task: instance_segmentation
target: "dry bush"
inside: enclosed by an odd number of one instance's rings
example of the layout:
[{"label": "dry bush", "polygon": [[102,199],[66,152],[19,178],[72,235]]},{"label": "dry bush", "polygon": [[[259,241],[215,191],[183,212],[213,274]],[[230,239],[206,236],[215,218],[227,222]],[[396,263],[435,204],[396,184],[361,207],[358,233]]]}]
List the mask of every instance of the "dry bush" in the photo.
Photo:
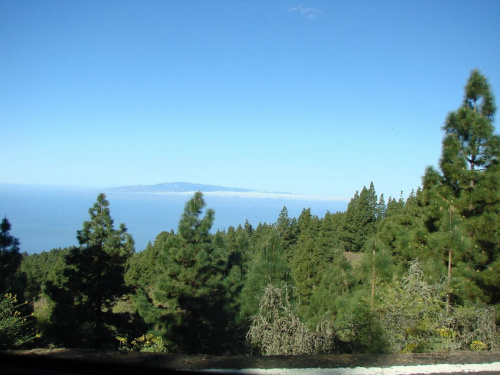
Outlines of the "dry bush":
[{"label": "dry bush", "polygon": [[413,261],[410,266],[408,273],[401,282],[397,282],[387,290],[381,301],[375,310],[380,325],[389,344],[388,350],[394,352],[416,352],[442,350],[481,350],[498,348],[498,331],[495,323],[496,313],[493,307],[480,304],[476,305],[452,307],[451,311],[447,314],[445,298],[445,285],[441,283],[431,285],[424,280],[422,268],[418,261]]},{"label": "dry bush", "polygon": [[287,355],[310,354],[326,353],[332,351],[334,335],[332,323],[328,321],[324,321],[319,324],[315,332],[311,331],[298,317],[294,312],[288,296],[289,287],[285,286],[281,288],[268,284],[260,301],[259,310],[259,314],[251,318],[251,325],[247,335],[248,342],[253,346],[258,348],[262,355]]},{"label": "dry bush", "polygon": [[453,331],[453,342],[456,349],[471,350],[497,349],[499,344],[499,334],[495,323],[496,317],[496,311],[492,306],[482,305],[474,305],[470,306],[461,306],[453,309],[447,326]]}]

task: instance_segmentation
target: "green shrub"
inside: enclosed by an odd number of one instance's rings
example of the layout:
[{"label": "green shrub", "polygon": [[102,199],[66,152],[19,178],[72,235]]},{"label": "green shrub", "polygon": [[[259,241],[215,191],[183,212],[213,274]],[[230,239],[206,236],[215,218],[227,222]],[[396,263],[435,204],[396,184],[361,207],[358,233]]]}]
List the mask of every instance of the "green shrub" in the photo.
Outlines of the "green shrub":
[{"label": "green shrub", "polygon": [[5,349],[18,348],[32,341],[37,337],[40,337],[29,327],[30,321],[30,316],[24,316],[20,309],[27,303],[18,304],[16,295],[9,293],[0,298],[0,348]]},{"label": "green shrub", "polygon": [[168,353],[167,347],[161,336],[156,336],[150,333],[149,333],[134,339],[129,343],[126,337],[122,337],[118,336],[116,338],[119,342],[119,349],[124,350],[131,350],[143,352],[164,353]]}]

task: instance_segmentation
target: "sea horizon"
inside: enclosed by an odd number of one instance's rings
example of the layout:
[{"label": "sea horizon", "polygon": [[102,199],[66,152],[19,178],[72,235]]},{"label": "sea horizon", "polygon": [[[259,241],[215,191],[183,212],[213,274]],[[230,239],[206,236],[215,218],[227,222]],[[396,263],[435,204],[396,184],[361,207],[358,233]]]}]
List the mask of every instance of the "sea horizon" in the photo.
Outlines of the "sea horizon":
[{"label": "sea horizon", "polygon": [[[38,253],[56,248],[63,248],[79,245],[76,237],[77,231],[82,229],[83,222],[90,219],[89,210],[94,204],[99,193],[105,193],[110,204],[110,211],[116,229],[123,222],[135,241],[135,248],[137,252],[144,250],[149,242],[153,243],[157,235],[164,231],[176,230],[186,202],[194,192],[161,192],[157,193],[115,192],[108,188],[94,188],[5,184],[0,184],[0,213],[9,220],[12,226],[10,233],[21,241],[20,250],[29,254]],[[212,191],[204,193],[206,208],[212,208],[215,212],[215,218],[211,232],[214,233],[218,230],[227,230],[230,226],[237,227],[244,224],[246,220],[255,228],[261,223],[271,224],[276,222],[283,207],[287,207],[290,218],[298,217],[303,209],[310,208],[312,214],[322,218],[328,212],[346,211],[347,199],[337,197],[283,193]]]}]

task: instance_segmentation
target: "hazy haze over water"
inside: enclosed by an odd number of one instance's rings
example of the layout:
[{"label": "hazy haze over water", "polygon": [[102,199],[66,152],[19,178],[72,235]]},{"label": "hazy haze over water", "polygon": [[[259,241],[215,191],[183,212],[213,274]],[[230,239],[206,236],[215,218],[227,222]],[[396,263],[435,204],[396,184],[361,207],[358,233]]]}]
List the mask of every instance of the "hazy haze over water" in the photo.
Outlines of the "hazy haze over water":
[{"label": "hazy haze over water", "polygon": [[[82,223],[89,219],[89,209],[93,205],[100,190],[55,188],[8,185],[0,185],[0,213],[8,218],[12,225],[11,234],[20,239],[22,252],[37,253],[55,248],[77,245],[76,232],[82,228]],[[328,211],[333,212],[344,211],[347,205],[346,201],[328,197],[287,195],[255,193],[249,194],[223,193],[205,193],[206,207],[215,209],[215,221],[211,231],[222,230],[232,226],[244,225],[246,218],[255,228],[260,222],[275,223],[283,207],[287,207],[290,217],[298,217],[304,208],[311,208],[312,214],[321,217]],[[125,223],[136,244],[136,251],[143,251],[149,241],[154,242],[155,237],[163,231],[177,230],[178,223],[186,201],[191,197],[191,193],[170,193],[162,194],[106,192],[110,205],[111,215],[117,228],[120,223]]]}]

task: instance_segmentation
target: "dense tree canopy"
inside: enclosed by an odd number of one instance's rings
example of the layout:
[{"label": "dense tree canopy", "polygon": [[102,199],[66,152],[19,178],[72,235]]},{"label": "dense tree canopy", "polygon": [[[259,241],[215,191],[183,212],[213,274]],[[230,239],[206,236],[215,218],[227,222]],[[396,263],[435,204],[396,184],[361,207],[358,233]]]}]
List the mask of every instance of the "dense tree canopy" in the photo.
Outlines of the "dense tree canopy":
[{"label": "dense tree canopy", "polygon": [[355,193],[344,212],[327,213],[321,218],[305,207],[298,218],[291,218],[285,206],[274,223],[260,223],[254,228],[249,222],[212,233],[215,211],[206,208],[203,193],[197,192],[187,201],[176,231],[163,232],[141,252],[133,253],[133,242],[124,225],[114,230],[107,199],[101,194],[90,211],[90,218],[76,234],[81,246],[68,249],[55,249],[47,253],[24,256],[20,268],[18,242],[9,234],[10,222],[3,220],[0,241],[3,291],[9,288],[5,275],[16,274],[25,283],[24,297],[37,303],[35,313],[47,344],[95,347],[116,347],[163,352],[220,354],[227,353],[293,354],[327,352],[407,352],[457,349],[485,350],[498,348],[497,313],[500,309],[500,137],[494,133],[495,102],[488,81],[478,70],[473,70],[466,84],[463,103],[446,117],[439,168],[427,167],[421,186],[405,196],[385,198],[377,194],[373,183]]}]

